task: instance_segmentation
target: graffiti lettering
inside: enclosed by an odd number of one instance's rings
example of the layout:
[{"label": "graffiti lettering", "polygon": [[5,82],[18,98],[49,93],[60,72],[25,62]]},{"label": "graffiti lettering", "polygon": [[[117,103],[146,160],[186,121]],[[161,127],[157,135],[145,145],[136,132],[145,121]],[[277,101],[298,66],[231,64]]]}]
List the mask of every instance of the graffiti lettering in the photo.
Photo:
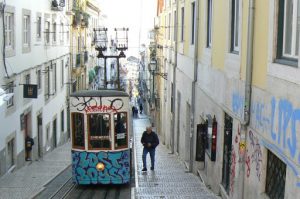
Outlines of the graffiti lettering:
[{"label": "graffiti lettering", "polygon": [[115,113],[117,112],[116,108],[112,106],[101,105],[99,106],[88,106],[85,108],[85,112],[88,113],[98,112],[102,112],[106,113],[111,112]]},{"label": "graffiti lettering", "polygon": [[[276,99],[272,97],[271,104],[272,109],[271,114],[272,112],[271,119],[271,137],[273,141],[277,141],[277,144],[280,149],[284,151],[286,149],[286,145],[290,154],[292,158],[296,158],[295,157],[297,150],[297,145],[296,128],[297,122],[300,122],[300,109],[294,109],[291,103],[287,100],[283,99],[279,101],[278,106],[278,130],[276,133],[275,128],[275,123],[276,103]],[[290,136],[289,137],[288,132],[290,132]],[[290,127],[290,129],[287,128]],[[298,163],[300,163],[299,160]]]},{"label": "graffiti lettering", "polygon": [[255,163],[256,172],[256,176],[257,176],[259,181],[260,181],[261,173],[262,154],[262,153],[258,138],[257,138],[253,135],[252,131],[249,131],[250,145],[251,143],[252,152],[251,157],[252,163]]},{"label": "graffiti lettering", "polygon": [[[298,173],[300,174],[299,166],[300,162],[299,134],[300,124],[300,108],[294,106],[292,102],[286,99],[277,99],[271,96],[269,101],[252,100],[251,105],[251,127],[264,134],[267,139],[262,138],[259,142],[269,149],[276,152],[277,155],[293,170],[296,177],[299,178]],[[244,103],[242,94],[240,96],[238,92],[232,92],[232,111],[238,116],[242,115]],[[258,146],[258,140],[254,139],[250,141],[252,146],[256,146],[251,153],[251,161],[256,164],[257,174],[260,178],[260,173],[259,169],[261,164],[261,152]],[[298,182],[296,186],[300,186],[300,182]]]},{"label": "graffiti lettering", "polygon": [[[101,152],[95,153],[91,152],[87,153],[87,152],[72,151],[72,161],[73,159],[72,166],[73,179],[76,183],[85,184],[108,184],[112,183],[117,184],[123,184],[129,182],[130,176],[129,151],[109,152]],[[95,167],[98,162],[102,162],[105,166],[104,170],[100,172]]]},{"label": "graffiti lettering", "polygon": [[[97,101],[92,97],[89,98],[85,97],[81,97],[83,98],[76,97],[77,101],[75,103],[74,100],[71,104],[73,107],[77,107],[78,112],[79,111],[84,111],[82,110],[86,109],[87,106],[92,106],[90,105],[97,106]],[[81,102],[81,100],[82,98],[83,102]],[[101,99],[100,100],[101,102]]]},{"label": "graffiti lettering", "polygon": [[251,168],[250,165],[250,156],[247,156],[245,163],[246,163],[247,170],[246,174],[248,178],[250,175]]},{"label": "graffiti lettering", "polygon": [[235,147],[232,147],[231,162],[230,177],[230,192],[233,193],[234,189],[234,185],[236,170],[235,172],[236,166],[236,154],[234,148]]},{"label": "graffiti lettering", "polygon": [[233,93],[232,98],[232,106],[233,112],[242,118],[243,117],[244,103],[244,97],[239,95],[239,93]]}]

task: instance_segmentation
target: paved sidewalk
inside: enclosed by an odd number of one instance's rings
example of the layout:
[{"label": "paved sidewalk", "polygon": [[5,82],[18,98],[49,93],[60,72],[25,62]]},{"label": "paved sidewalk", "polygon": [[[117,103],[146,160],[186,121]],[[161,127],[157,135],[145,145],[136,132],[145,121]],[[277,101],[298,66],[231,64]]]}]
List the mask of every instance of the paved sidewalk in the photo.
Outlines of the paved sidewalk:
[{"label": "paved sidewalk", "polygon": [[29,199],[34,197],[44,189],[44,186],[70,165],[71,163],[70,142],[67,143],[55,149],[49,153],[44,156],[42,160],[34,161],[30,164],[14,172],[5,175],[0,178],[0,199]]},{"label": "paved sidewalk", "polygon": [[179,161],[176,155],[170,154],[166,147],[160,143],[156,150],[156,154],[155,171],[150,171],[150,154],[147,155],[147,162],[148,172],[142,172],[142,155],[143,147],[140,143],[141,136],[146,127],[150,125],[149,119],[144,115],[140,115],[139,118],[133,120],[134,136],[135,149],[134,153],[135,157],[135,183],[134,194],[131,198],[142,199],[162,198],[177,199],[219,199],[220,197],[216,196],[208,189],[205,186],[195,174],[185,172],[185,167],[183,163]]}]

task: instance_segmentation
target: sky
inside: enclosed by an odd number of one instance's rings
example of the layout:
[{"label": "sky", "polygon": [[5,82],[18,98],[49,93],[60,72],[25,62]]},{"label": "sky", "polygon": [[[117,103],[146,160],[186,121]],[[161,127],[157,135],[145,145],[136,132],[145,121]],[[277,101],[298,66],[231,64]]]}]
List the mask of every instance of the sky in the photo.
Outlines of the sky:
[{"label": "sky", "polygon": [[100,4],[100,9],[102,12],[103,17],[105,21],[104,26],[108,28],[108,38],[110,38],[110,34],[114,39],[115,35],[114,28],[129,28],[128,35],[128,41],[129,48],[127,53],[125,53],[127,57],[131,56],[138,56],[139,48],[140,44],[148,44],[148,32],[153,28],[154,24],[154,20],[156,13],[156,0],[97,0]]}]

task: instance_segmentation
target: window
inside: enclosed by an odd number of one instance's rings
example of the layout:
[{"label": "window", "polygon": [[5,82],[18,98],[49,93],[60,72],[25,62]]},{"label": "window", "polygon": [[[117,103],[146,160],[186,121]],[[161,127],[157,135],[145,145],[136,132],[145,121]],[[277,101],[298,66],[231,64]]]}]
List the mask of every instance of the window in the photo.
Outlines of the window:
[{"label": "window", "polygon": [[170,108],[172,114],[174,111],[174,86],[172,82],[171,85],[171,110]]},{"label": "window", "polygon": [[118,112],[120,113],[115,113],[114,116],[115,135],[115,148],[117,149],[122,148],[126,148],[127,146],[128,135],[127,130],[127,115],[126,113]]},{"label": "window", "polygon": [[192,33],[191,38],[191,44],[194,44],[195,40],[194,42],[195,38],[195,2],[193,2],[191,6],[192,11],[191,9],[192,16],[191,17],[192,19],[191,24],[192,22],[191,28],[192,26],[191,35]]},{"label": "window", "polygon": [[184,7],[182,7],[181,10],[181,40],[183,43],[184,39]]},{"label": "window", "polygon": [[230,51],[233,52],[239,52],[240,43],[239,40],[239,14],[240,10],[239,8],[240,0],[232,0],[231,11],[231,42]]},{"label": "window", "polygon": [[283,59],[291,61],[291,63],[286,63],[286,64],[298,66],[297,65],[299,50],[299,41],[300,19],[300,2],[297,0],[279,0],[278,11],[278,24],[277,47],[277,59]]},{"label": "window", "polygon": [[165,16],[164,22],[165,32],[165,36],[164,34],[165,38],[166,40],[168,36],[167,31],[168,27],[167,26],[167,16]]},{"label": "window", "polygon": [[53,77],[53,94],[56,93],[57,81],[57,71],[56,64],[54,64],[52,65]]},{"label": "window", "polygon": [[61,113],[61,132],[64,132],[64,110],[62,110]]},{"label": "window", "polygon": [[62,22],[60,25],[60,43],[63,44],[64,40],[64,25]]},{"label": "window", "polygon": [[5,47],[8,48],[14,48],[14,38],[13,40],[14,36],[14,14],[12,13],[6,12],[5,15]]},{"label": "window", "polygon": [[56,22],[53,22],[53,43],[57,42],[56,41]]},{"label": "window", "polygon": [[49,98],[50,94],[50,71],[49,66],[45,68],[45,99],[47,100]]},{"label": "window", "polygon": [[70,35],[68,34],[70,34],[68,29],[67,31],[67,41],[69,41]]},{"label": "window", "polygon": [[271,198],[282,199],[284,198],[285,189],[286,173],[286,164],[283,162],[275,155],[270,151],[268,151],[267,164],[267,165],[266,186],[265,191],[267,195]]},{"label": "window", "polygon": [[207,3],[207,47],[209,47],[209,49],[212,45],[212,0],[208,0]]},{"label": "window", "polygon": [[[5,92],[10,93],[14,93],[14,82],[10,82],[8,85],[7,91]],[[10,107],[12,107],[14,104],[14,96],[12,96],[7,102],[7,108]]]},{"label": "window", "polygon": [[36,35],[38,39],[41,39],[41,16],[38,16],[37,19],[37,27],[36,25],[37,30],[35,31],[37,31]]},{"label": "window", "polygon": [[48,44],[50,43],[50,23],[51,22],[47,21],[45,23],[45,43]]},{"label": "window", "polygon": [[171,13],[169,13],[168,22],[168,39],[171,40]]},{"label": "window", "polygon": [[110,115],[108,114],[104,114],[97,113],[93,114],[88,114],[87,117],[88,124],[89,140],[89,149],[110,149],[111,147],[110,127]]},{"label": "window", "polygon": [[84,148],[85,144],[84,143],[85,138],[84,133],[84,114],[80,113],[72,113],[71,121],[72,129],[72,144],[73,148],[85,149]]},{"label": "window", "polygon": [[177,24],[176,20],[176,16],[177,12],[175,10],[174,13],[174,26],[173,24],[174,28],[173,39],[173,41],[175,41],[177,32],[177,26],[176,22]]},{"label": "window", "polygon": [[65,86],[64,85],[64,60],[61,60],[61,87]]},{"label": "window", "polygon": [[25,46],[29,46],[30,34],[30,16],[26,15],[24,15],[23,18],[23,45]]},{"label": "window", "polygon": [[30,84],[30,74],[27,74],[25,77],[25,84]]},{"label": "window", "polygon": [[38,70],[37,73],[37,85],[38,89],[41,89],[41,70]]}]

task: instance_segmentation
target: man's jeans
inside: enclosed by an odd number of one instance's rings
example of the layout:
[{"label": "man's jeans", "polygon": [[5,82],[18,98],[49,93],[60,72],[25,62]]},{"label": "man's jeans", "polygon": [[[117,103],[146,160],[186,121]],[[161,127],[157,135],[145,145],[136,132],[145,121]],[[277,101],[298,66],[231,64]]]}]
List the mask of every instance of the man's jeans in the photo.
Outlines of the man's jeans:
[{"label": "man's jeans", "polygon": [[147,168],[146,159],[147,154],[148,152],[150,153],[151,163],[151,168],[155,169],[154,168],[155,156],[155,149],[153,148],[148,148],[144,147],[143,152],[142,158],[143,162],[143,168]]}]

